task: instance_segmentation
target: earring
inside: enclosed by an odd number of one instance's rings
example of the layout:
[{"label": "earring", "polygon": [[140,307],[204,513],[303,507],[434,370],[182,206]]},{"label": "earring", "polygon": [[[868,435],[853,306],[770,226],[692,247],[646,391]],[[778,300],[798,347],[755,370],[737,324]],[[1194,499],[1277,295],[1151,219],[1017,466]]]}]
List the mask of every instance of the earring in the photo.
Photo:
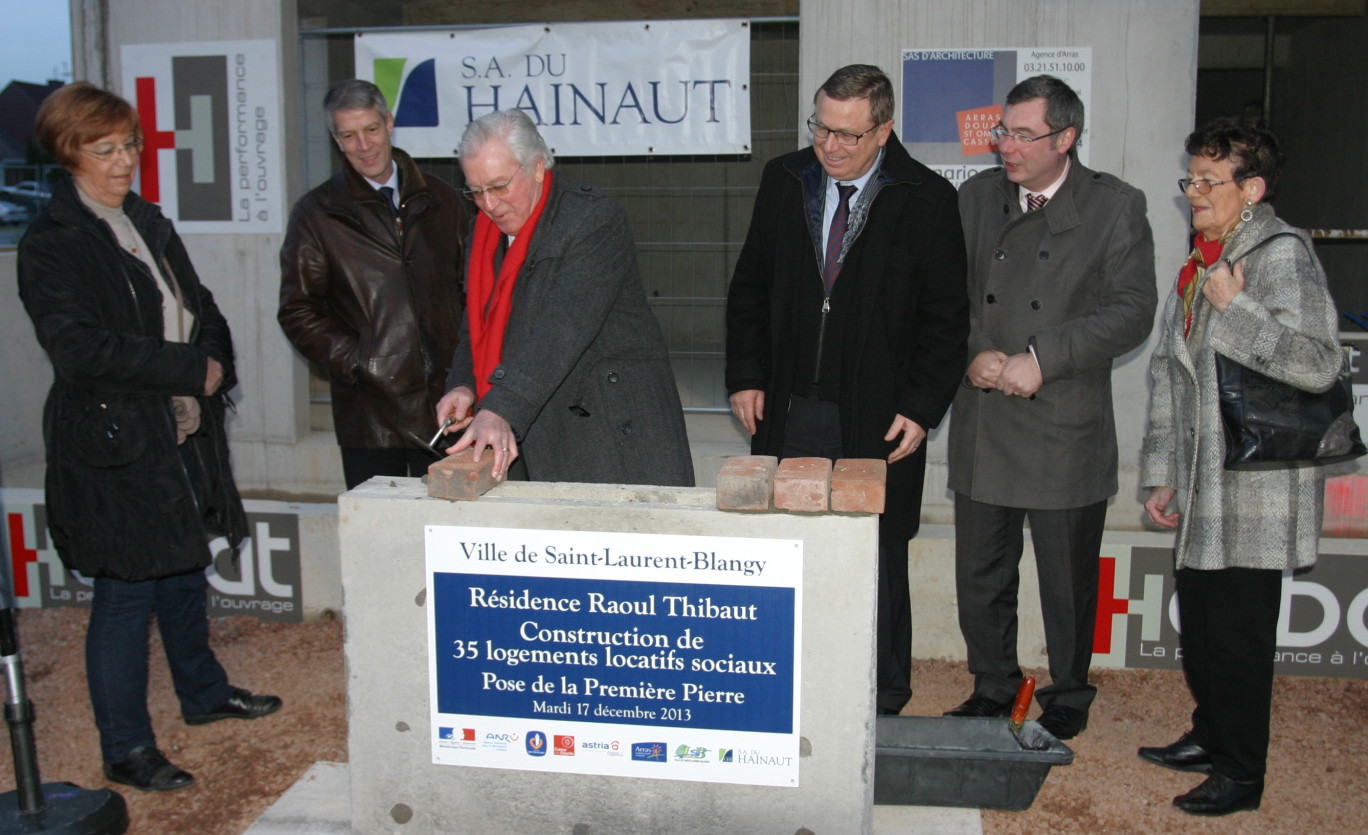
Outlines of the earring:
[{"label": "earring", "polygon": [[1252,220],[1253,216],[1252,208],[1253,202],[1249,200],[1245,200],[1245,208],[1241,211],[1239,216],[1242,222],[1248,222]]}]

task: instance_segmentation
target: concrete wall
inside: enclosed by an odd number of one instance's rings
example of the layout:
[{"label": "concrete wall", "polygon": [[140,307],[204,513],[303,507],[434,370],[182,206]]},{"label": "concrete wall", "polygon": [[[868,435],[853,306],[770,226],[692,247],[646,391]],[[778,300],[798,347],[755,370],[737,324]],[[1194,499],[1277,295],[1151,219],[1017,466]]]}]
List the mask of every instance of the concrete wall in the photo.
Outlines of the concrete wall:
[{"label": "concrete wall", "polygon": [[41,430],[41,414],[46,393],[52,378],[51,365],[36,340],[31,322],[17,298],[16,250],[0,250],[0,343],[0,391],[4,392],[6,405],[0,412],[0,486],[41,487],[44,454]]},{"label": "concrete wall", "polygon": [[[1172,182],[1183,172],[1182,140],[1191,129],[1196,76],[1198,0],[986,0],[974,3],[929,2],[910,0],[804,0],[801,16],[801,105],[795,119],[801,121],[809,116],[811,95],[832,70],[853,62],[875,63],[896,78],[900,72],[902,49],[1038,46],[1084,46],[1093,48],[1092,98],[1087,142],[1091,168],[1112,173],[1144,191],[1149,199],[1149,217],[1155,235],[1157,283],[1161,293],[1168,293],[1186,250],[1187,218]],[[1148,387],[1146,360],[1157,337],[1119,361],[1114,378],[1121,489],[1109,513],[1109,528],[1136,529],[1140,524],[1143,498],[1137,492],[1139,448],[1146,426]],[[951,500],[946,488],[946,435],[943,424],[930,444],[924,516],[930,522],[952,522]]]}]

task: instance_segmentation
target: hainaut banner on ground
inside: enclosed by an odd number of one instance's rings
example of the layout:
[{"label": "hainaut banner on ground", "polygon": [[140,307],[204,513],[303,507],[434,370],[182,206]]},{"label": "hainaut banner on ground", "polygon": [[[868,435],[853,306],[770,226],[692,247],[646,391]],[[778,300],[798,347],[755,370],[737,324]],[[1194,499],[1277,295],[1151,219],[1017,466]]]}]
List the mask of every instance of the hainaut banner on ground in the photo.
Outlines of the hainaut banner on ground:
[{"label": "hainaut banner on ground", "polygon": [[595,23],[560,23],[461,30],[358,34],[354,41],[356,76],[375,82],[384,93],[395,115],[395,144],[417,157],[454,157],[461,134],[470,121],[495,110],[522,109],[535,121],[554,154],[565,156],[696,154],[746,154],[751,152],[749,26],[746,20],[678,20]]},{"label": "hainaut banner on ground", "polygon": [[426,533],[433,763],[440,764],[776,786],[798,786],[802,541],[700,536],[428,526]]},{"label": "hainaut banner on ground", "polygon": [[[300,516],[284,510],[282,502],[245,501],[250,533],[235,556],[224,536],[217,537],[206,544],[213,561],[208,568],[207,611],[211,617],[250,615],[266,621],[303,622]],[[5,520],[3,553],[9,556],[8,575],[12,581],[13,604],[16,608],[91,607],[94,581],[64,567],[47,526],[47,509],[44,490],[28,488],[0,488],[0,510]],[[126,524],[133,529],[153,522],[130,520]]]},{"label": "hainaut banner on ground", "polygon": [[[958,186],[975,173],[1000,164],[990,131],[1000,122],[1006,94],[1021,80],[1044,73],[1060,78],[1077,92],[1088,112],[1090,103],[1092,58],[1090,47],[1011,47],[987,48],[909,49],[902,51],[902,121],[898,135],[913,156]],[[1089,142],[1083,141],[1078,146],[1079,160],[1087,166]]]}]

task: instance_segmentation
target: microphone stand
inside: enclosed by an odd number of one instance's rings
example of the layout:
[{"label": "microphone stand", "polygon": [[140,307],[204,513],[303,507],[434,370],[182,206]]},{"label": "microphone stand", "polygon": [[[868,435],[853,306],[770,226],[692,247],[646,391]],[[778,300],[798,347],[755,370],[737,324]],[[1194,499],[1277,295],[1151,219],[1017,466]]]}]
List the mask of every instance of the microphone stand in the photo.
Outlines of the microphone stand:
[{"label": "microphone stand", "polygon": [[0,835],[15,833],[58,833],[68,835],[123,835],[129,824],[126,803],[121,794],[106,788],[87,790],[68,782],[40,783],[34,730],[34,708],[25,691],[11,591],[8,548],[0,544],[0,657],[8,693],[3,715],[9,728],[17,789],[0,794]]}]

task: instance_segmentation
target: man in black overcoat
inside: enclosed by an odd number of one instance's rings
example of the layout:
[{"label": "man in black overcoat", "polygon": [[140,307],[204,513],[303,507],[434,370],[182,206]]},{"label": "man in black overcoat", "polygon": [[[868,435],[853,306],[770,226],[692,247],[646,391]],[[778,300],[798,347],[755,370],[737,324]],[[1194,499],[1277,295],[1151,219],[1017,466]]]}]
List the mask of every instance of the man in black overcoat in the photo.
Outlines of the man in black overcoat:
[{"label": "man in black overcoat", "polygon": [[967,358],[968,310],[965,286],[966,253],[954,186],[908,154],[893,132],[894,94],[889,78],[876,66],[852,65],[836,71],[815,94],[811,147],[773,159],[765,168],[748,234],[731,283],[728,300],[726,381],[733,413],[752,436],[753,453],[782,457],[881,458],[888,462],[886,509],[880,520],[877,675],[879,713],[897,713],[910,697],[911,624],[907,543],[919,527],[928,430],[938,425],[952,401]]}]

